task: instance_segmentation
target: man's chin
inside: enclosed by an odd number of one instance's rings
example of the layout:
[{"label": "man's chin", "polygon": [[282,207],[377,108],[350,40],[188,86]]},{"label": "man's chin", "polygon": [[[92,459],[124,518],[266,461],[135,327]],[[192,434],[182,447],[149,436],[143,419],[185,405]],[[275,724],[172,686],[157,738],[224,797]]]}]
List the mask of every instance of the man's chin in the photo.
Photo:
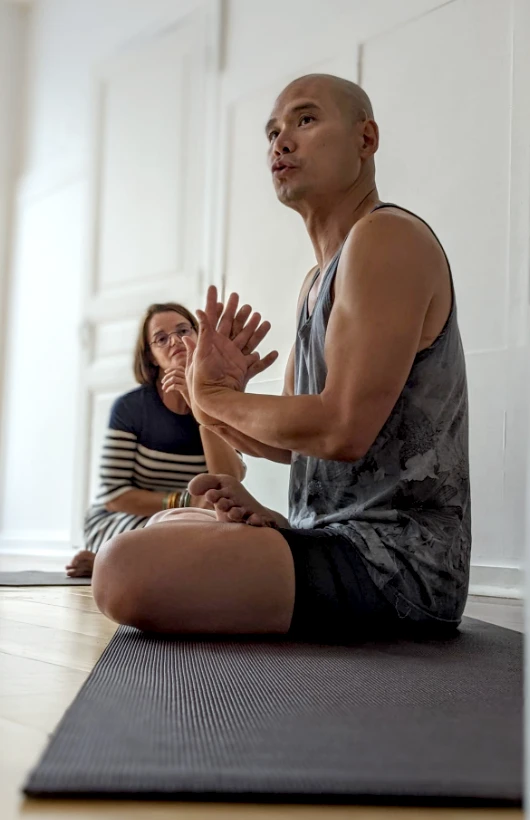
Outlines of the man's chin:
[{"label": "man's chin", "polygon": [[283,204],[287,206],[291,206],[303,199],[304,194],[304,190],[300,188],[290,187],[286,187],[277,188],[276,192],[278,200]]}]

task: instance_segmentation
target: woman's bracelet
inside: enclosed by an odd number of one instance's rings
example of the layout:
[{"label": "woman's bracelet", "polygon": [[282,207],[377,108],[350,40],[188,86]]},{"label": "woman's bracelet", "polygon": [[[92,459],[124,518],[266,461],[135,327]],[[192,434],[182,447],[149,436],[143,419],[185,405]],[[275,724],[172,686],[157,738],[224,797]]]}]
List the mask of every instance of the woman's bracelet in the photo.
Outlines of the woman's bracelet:
[{"label": "woman's bracelet", "polygon": [[187,489],[181,493],[179,503],[179,507],[189,507],[191,504],[191,495]]},{"label": "woman's bracelet", "polygon": [[163,501],[163,509],[165,510],[182,506],[181,502],[182,498],[182,491],[175,491],[165,494]]}]

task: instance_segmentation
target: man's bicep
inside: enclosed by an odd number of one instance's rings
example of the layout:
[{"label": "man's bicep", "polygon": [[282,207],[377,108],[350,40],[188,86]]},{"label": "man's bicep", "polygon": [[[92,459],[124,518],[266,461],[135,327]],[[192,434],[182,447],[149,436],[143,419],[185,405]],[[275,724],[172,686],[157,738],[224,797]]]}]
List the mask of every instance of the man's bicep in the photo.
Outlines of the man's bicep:
[{"label": "man's bicep", "polygon": [[372,242],[373,251],[367,254],[366,244],[345,258],[343,269],[337,277],[335,297],[326,335],[325,354],[328,373],[323,398],[328,402],[339,431],[351,431],[355,439],[355,446],[361,456],[370,447],[384,425],[405,385],[420,343],[425,318],[432,295],[432,285],[425,273],[422,248],[399,237],[392,243],[392,237],[379,237],[380,242]]}]

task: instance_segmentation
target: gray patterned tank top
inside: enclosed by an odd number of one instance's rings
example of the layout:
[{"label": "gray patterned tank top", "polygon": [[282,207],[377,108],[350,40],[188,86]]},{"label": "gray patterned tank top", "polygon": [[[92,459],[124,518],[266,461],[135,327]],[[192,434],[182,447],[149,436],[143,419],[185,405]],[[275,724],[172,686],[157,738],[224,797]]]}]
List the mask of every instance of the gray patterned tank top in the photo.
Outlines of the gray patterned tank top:
[{"label": "gray patterned tank top", "polygon": [[[471,541],[471,520],[468,442],[468,401],[465,359],[458,323],[452,278],[452,309],[442,333],[430,347],[416,355],[408,380],[391,414],[367,455],[356,463],[325,460],[293,453],[289,494],[289,521],[296,528],[324,528],[343,534],[361,554],[375,583],[403,616],[419,621],[433,618],[450,623],[459,623],[467,597]],[[323,391],[327,373],[324,355],[325,336],[332,305],[332,286],[340,258],[340,250],[326,270],[312,316],[308,315],[307,298],[300,315],[295,354],[295,394],[318,394]],[[385,202],[374,209],[397,206]]]}]

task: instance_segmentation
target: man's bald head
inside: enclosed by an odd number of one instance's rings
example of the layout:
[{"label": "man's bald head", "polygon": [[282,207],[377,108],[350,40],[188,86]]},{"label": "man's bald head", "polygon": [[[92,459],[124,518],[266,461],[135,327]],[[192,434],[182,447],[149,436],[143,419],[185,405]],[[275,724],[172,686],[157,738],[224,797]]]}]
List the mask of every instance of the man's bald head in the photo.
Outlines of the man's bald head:
[{"label": "man's bald head", "polygon": [[373,119],[373,110],[371,102],[365,91],[357,84],[343,78],[333,75],[316,73],[302,76],[289,84],[282,92],[278,100],[286,94],[310,92],[314,90],[326,92],[335,99],[338,105],[349,120],[355,122]]},{"label": "man's bald head", "polygon": [[282,202],[298,209],[304,208],[310,199],[316,203],[322,203],[325,197],[335,198],[340,197],[353,186],[374,187],[375,166],[373,158],[378,146],[378,130],[373,118],[373,109],[369,98],[361,87],[343,78],[324,74],[311,74],[299,78],[286,87],[277,98],[265,129],[269,146],[268,156],[277,195]]}]

